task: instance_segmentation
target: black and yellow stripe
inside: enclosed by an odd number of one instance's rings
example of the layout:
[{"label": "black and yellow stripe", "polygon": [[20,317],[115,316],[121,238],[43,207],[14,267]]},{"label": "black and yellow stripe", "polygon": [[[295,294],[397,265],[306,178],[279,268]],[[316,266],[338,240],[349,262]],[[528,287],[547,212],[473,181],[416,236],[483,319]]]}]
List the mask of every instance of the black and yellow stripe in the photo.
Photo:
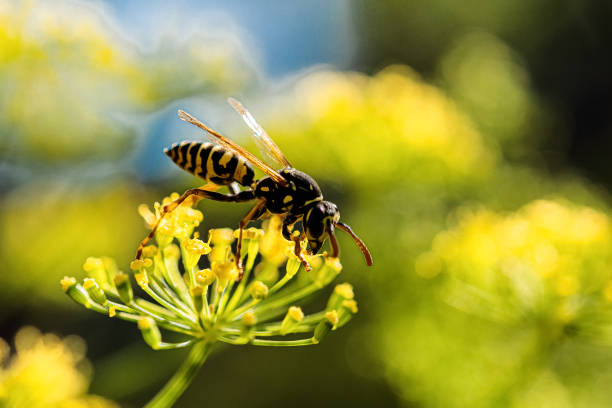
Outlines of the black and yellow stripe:
[{"label": "black and yellow stripe", "polygon": [[221,146],[210,143],[190,142],[185,141],[178,144],[174,144],[169,148],[164,150],[165,154],[171,158],[180,168],[206,180],[219,185],[228,185],[235,181],[244,186],[249,187],[252,185],[254,178],[254,170],[244,158],[237,153],[227,149]]}]

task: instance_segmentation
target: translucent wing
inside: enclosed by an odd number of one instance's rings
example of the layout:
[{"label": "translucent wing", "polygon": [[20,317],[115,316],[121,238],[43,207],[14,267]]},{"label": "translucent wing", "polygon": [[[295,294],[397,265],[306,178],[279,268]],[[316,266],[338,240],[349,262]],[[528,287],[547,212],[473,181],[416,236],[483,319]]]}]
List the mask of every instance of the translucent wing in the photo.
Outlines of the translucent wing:
[{"label": "translucent wing", "polygon": [[253,132],[254,138],[262,154],[279,168],[293,167],[291,165],[279,148],[266,132],[258,123],[252,115],[240,102],[235,99],[230,97],[228,101],[233,108],[240,114],[247,125]]},{"label": "translucent wing", "polygon": [[279,173],[263,162],[255,156],[234,142],[228,139],[213,129],[212,129],[191,115],[179,109],[178,114],[179,118],[200,128],[207,132],[209,139],[214,142],[235,152],[270,176],[273,180],[286,187],[288,184],[287,180]]}]

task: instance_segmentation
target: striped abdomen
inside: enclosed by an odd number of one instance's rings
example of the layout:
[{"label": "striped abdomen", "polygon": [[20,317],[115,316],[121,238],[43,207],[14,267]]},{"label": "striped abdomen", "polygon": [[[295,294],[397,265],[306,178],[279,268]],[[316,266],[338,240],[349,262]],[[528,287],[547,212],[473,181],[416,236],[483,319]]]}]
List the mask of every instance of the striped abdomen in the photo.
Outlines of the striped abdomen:
[{"label": "striped abdomen", "polygon": [[254,179],[254,172],[252,167],[238,154],[219,145],[210,143],[192,142],[182,142],[179,144],[175,144],[170,148],[164,150],[165,154],[171,158],[179,167],[199,177],[219,185],[228,185],[235,181],[244,186],[251,186]]}]

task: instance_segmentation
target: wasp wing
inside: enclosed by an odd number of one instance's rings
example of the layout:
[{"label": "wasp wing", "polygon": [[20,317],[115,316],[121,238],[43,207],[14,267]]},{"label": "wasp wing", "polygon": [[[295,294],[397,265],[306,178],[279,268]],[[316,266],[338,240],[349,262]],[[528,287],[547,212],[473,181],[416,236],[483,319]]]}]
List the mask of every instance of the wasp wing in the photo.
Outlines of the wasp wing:
[{"label": "wasp wing", "polygon": [[242,117],[247,126],[252,130],[254,138],[262,154],[280,168],[292,167],[291,165],[279,148],[267,133],[259,124],[248,110],[237,100],[232,97],[228,98],[228,102]]},{"label": "wasp wing", "polygon": [[251,153],[234,142],[228,139],[213,129],[209,127],[191,115],[179,109],[178,114],[179,118],[204,130],[212,141],[220,145],[233,151],[243,157],[252,164],[260,169],[271,177],[274,181],[286,187],[288,184],[287,180],[279,173],[263,162]]}]

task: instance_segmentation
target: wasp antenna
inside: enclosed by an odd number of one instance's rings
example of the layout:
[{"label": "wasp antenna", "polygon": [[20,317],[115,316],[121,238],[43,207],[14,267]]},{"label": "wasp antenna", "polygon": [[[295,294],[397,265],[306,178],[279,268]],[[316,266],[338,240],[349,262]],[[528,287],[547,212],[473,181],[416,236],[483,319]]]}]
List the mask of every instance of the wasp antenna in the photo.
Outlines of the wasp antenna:
[{"label": "wasp antenna", "polygon": [[328,231],[332,248],[332,252],[331,256],[334,258],[338,257],[339,253],[339,247],[335,236],[334,229],[334,224],[330,223],[329,223],[328,227]]},{"label": "wasp antenna", "polygon": [[[349,226],[345,224],[340,222],[335,222],[335,226],[343,230],[349,234],[353,239],[361,250],[364,256],[367,266],[371,266],[373,262],[372,257],[367,247],[363,241],[355,234]],[[332,246],[334,241],[332,239]],[[330,238],[332,235],[330,233]]]}]

